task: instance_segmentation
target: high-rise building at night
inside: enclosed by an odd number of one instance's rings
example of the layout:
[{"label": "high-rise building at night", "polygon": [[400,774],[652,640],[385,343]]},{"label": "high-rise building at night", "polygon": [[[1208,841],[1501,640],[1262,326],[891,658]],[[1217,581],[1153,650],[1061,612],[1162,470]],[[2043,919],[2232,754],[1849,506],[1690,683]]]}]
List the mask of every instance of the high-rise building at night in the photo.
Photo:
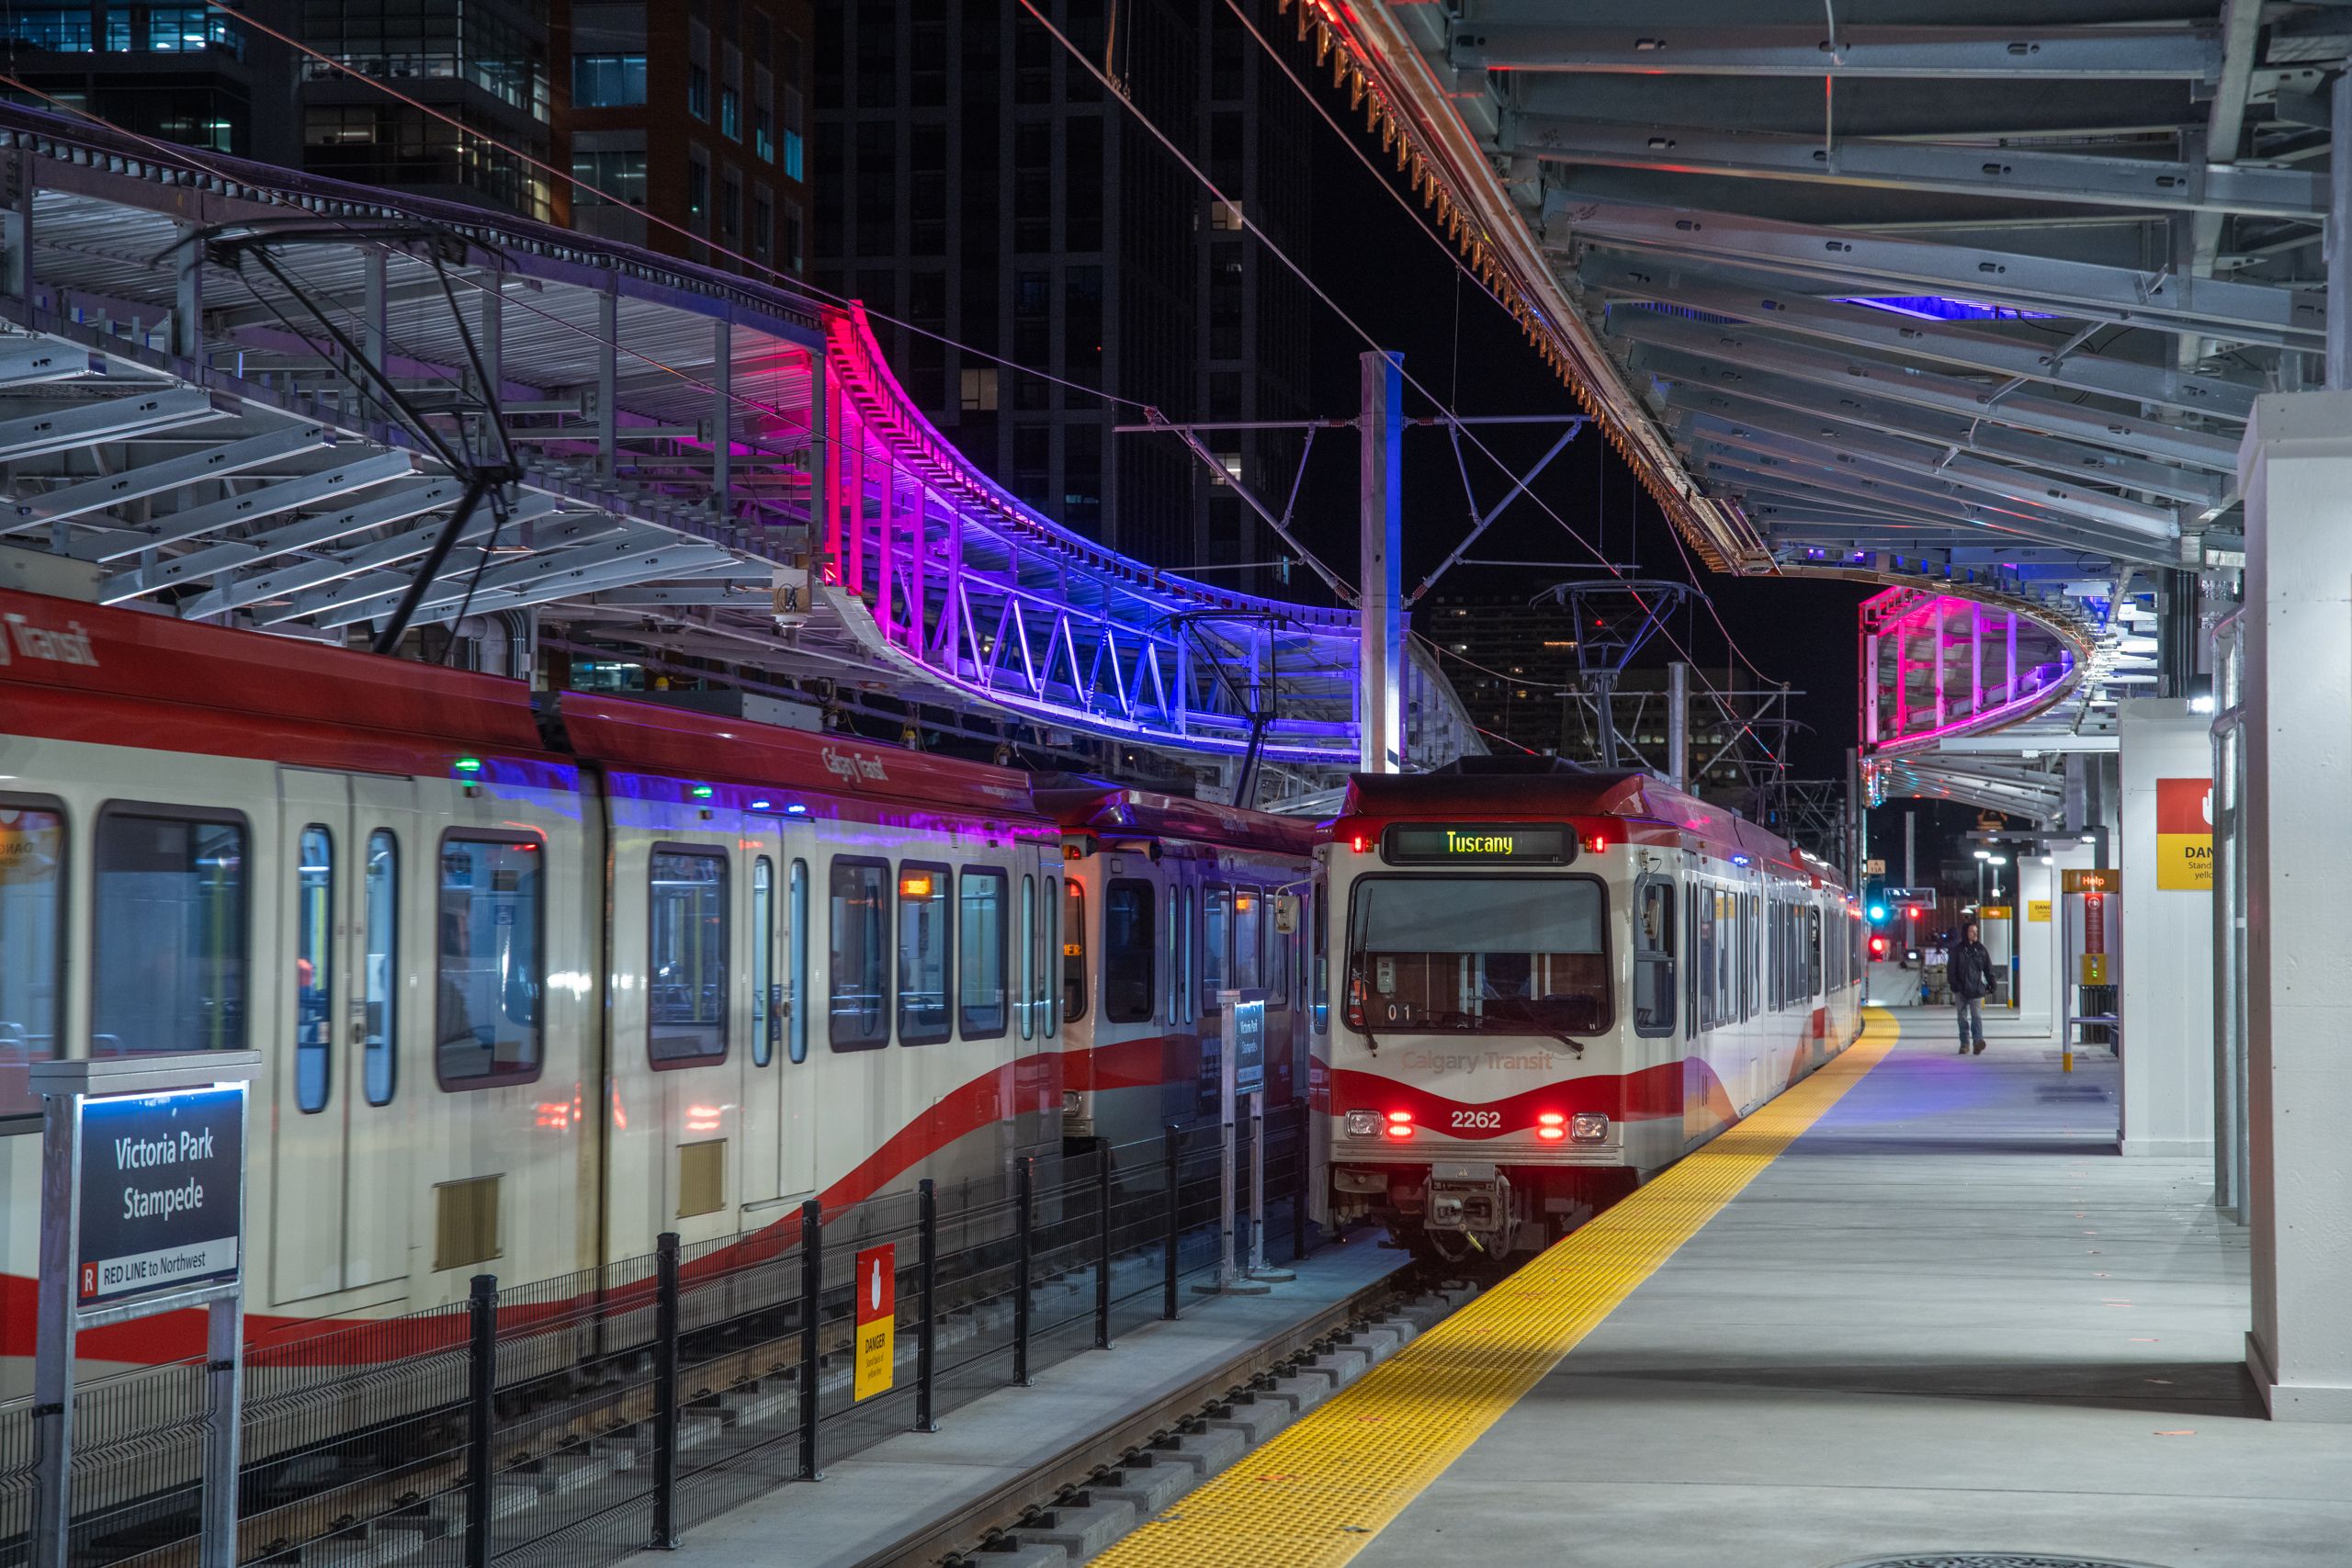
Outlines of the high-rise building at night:
[{"label": "high-rise building at night", "polygon": [[[1129,554],[1174,567],[1233,567],[1273,555],[1238,498],[1171,436],[1114,434],[1147,404],[1175,420],[1294,420],[1304,416],[1312,310],[1301,288],[1240,226],[1245,213],[1305,263],[1311,108],[1218,0],[1061,0],[1050,12],[1079,51],[1121,84],[1139,113],[1171,136],[1232,200],[1219,205],[1084,64],[1012,0],[863,0],[823,7],[818,28],[818,202],[812,260],[815,280],[908,325],[876,322],[894,368],[924,411],[1015,494],[1059,521]],[[1287,486],[1301,440],[1294,432],[1217,433],[1204,438],[1218,458],[1261,491]],[[1258,572],[1218,579],[1254,585]]]}]

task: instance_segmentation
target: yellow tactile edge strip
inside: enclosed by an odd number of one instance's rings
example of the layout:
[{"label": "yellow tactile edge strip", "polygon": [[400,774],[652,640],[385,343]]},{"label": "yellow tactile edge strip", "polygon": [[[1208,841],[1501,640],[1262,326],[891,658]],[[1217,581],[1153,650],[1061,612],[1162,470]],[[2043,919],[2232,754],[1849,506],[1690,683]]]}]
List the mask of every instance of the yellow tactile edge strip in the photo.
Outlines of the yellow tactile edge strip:
[{"label": "yellow tactile edge strip", "polygon": [[1093,1561],[1098,1568],[1334,1568],[1348,1562],[1629,1295],[1888,1053],[1898,1032],[1892,1017],[1873,1009],[1856,1044],[1792,1089],[1514,1272],[1337,1395]]}]

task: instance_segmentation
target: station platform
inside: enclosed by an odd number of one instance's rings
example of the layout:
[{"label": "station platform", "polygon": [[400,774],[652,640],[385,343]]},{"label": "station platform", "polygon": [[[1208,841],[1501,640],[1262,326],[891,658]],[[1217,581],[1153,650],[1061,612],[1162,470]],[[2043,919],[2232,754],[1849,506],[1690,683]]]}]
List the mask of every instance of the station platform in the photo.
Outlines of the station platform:
[{"label": "station platform", "polygon": [[2007,1563],[2009,1553],[2075,1562],[2299,1568],[2352,1562],[2352,1430],[2268,1422],[2242,1366],[2248,1290],[2244,1235],[2213,1211],[2206,1162],[2117,1156],[2114,1061],[2093,1053],[2064,1075],[2054,1043],[1996,1039],[1983,1056],[1956,1056],[1951,1012],[1873,1009],[1863,1039],[1838,1060],[1458,1312],[1373,1373],[1096,1561],[1111,1568],[1538,1562],[1608,1568],[1815,1568],[1880,1562]]},{"label": "station platform", "polygon": [[1064,1455],[1091,1455],[1113,1444],[1110,1435],[1159,1406],[1181,1403],[1187,1414],[1201,1399],[1186,1392],[1214,1374],[1218,1388],[1247,1381],[1254,1368],[1234,1371],[1248,1357],[1279,1359],[1295,1337],[1405,1267],[1408,1258],[1366,1234],[1283,1266],[1295,1277],[1254,1294],[1189,1297],[1180,1318],[1151,1322],[1119,1336],[1111,1352],[1077,1355],[1038,1371],[1029,1386],[1000,1389],[956,1410],[932,1433],[902,1433],[841,1461],[826,1461],[818,1484],[792,1484],[787,1457],[767,1492],[687,1531],[676,1550],[643,1552],[631,1561],[644,1568],[728,1568],[789,1563],[795,1568],[850,1568],[904,1560],[937,1560],[922,1544],[937,1535],[962,1546],[969,1537],[952,1521],[1018,1512],[1036,1471]]}]

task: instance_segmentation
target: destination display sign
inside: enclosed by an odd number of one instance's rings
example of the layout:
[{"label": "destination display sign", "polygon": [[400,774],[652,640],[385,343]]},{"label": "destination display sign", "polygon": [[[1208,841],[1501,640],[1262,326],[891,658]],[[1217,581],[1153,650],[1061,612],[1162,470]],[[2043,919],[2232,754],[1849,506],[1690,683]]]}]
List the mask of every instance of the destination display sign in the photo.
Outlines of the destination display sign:
[{"label": "destination display sign", "polygon": [[1467,823],[1460,824],[1399,824],[1388,828],[1381,849],[1385,862],[1399,864],[1485,863],[1565,865],[1575,858],[1577,843],[1572,828],[1564,824],[1549,825]]},{"label": "destination display sign", "polygon": [[90,1098],[80,1100],[80,1211],[74,1292],[76,1305],[85,1308],[153,1292],[234,1280],[240,1272],[245,1089],[240,1085],[143,1096]]}]

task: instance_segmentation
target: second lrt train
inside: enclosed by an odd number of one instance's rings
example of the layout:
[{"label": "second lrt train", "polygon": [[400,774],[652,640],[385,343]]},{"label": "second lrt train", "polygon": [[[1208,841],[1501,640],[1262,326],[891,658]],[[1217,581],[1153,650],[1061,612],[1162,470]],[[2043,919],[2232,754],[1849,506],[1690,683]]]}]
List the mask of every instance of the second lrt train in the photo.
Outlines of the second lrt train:
[{"label": "second lrt train", "polygon": [[1334,1214],[1379,1220],[1418,1248],[1451,1259],[1527,1252],[1737,1121],[1847,1047],[1860,1032],[1862,920],[1833,868],[1753,824],[1644,775],[1542,770],[1508,760],[1480,759],[1439,774],[1357,777],[1322,853],[1335,952],[1327,1115]]}]

